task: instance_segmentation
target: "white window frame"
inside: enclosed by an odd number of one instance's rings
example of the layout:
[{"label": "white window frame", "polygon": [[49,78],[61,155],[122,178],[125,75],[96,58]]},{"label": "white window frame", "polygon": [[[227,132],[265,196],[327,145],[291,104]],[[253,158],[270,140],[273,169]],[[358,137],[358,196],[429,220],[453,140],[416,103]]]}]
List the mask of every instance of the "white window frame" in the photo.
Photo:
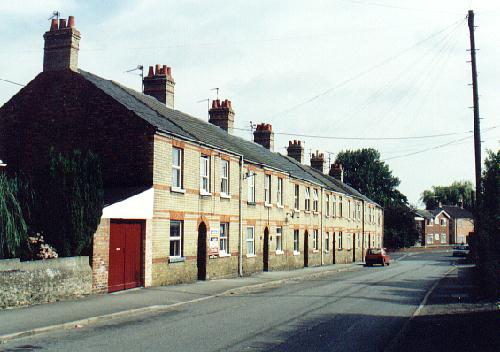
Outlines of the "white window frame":
[{"label": "white window frame", "polygon": [[333,195],[332,200],[332,217],[336,217],[337,215],[337,204],[336,206],[337,199],[336,195]]},{"label": "white window frame", "polygon": [[447,238],[446,233],[442,233],[440,237],[440,243],[442,244],[446,244],[447,242]]},{"label": "white window frame", "polygon": [[313,189],[313,210],[314,212],[318,212],[318,204],[319,202],[318,191],[317,189]]},{"label": "white window frame", "polygon": [[339,232],[338,233],[338,250],[342,250],[343,248],[343,232],[341,231]]},{"label": "white window frame", "polygon": [[[169,258],[182,258],[183,254],[183,225],[183,221],[177,220],[171,220],[170,223],[169,247]],[[179,224],[179,235],[177,236],[172,236],[172,224],[174,223]],[[172,248],[176,247],[172,247],[174,242],[178,242],[178,254],[172,254]],[[174,251],[175,253],[175,248]]]},{"label": "white window frame", "polygon": [[313,229],[313,242],[312,244],[314,252],[319,250],[319,230],[317,229]]},{"label": "white window frame", "polygon": [[229,248],[229,223],[220,223],[219,242],[219,250],[220,256],[228,256],[230,255]]},{"label": "white window frame", "polygon": [[352,248],[352,234],[348,233],[346,237],[347,237],[346,240],[347,241],[346,246],[345,246],[347,250],[351,250]]},{"label": "white window frame", "polygon": [[251,169],[248,173],[247,181],[248,189],[248,202],[251,203],[255,203],[255,174]]},{"label": "white window frame", "polygon": [[[182,190],[183,188],[183,149],[175,147],[172,147],[172,189],[175,190]],[[178,165],[174,162],[176,158],[175,158],[174,154],[178,153]],[[175,184],[175,175],[177,175],[178,184]]]},{"label": "white window frame", "polygon": [[330,196],[328,193],[326,196],[326,217],[329,217],[330,215]]},{"label": "white window frame", "polygon": [[293,246],[294,254],[299,254],[300,252],[300,232],[298,229],[294,229],[293,236]]},{"label": "white window frame", "polygon": [[210,156],[202,154],[200,157],[200,194],[205,195],[210,195],[210,183],[211,185],[210,178]]},{"label": "white window frame", "polygon": [[272,184],[271,175],[265,174],[264,185],[264,201],[266,206],[270,206],[272,201],[271,198],[271,186]]},{"label": "white window frame", "polygon": [[433,244],[434,242],[434,235],[432,234],[427,234],[426,237],[426,244]]},{"label": "white window frame", "polygon": [[296,184],[294,188],[294,210],[299,210],[300,208],[300,186]]},{"label": "white window frame", "polygon": [[228,196],[230,195],[229,186],[229,161],[221,158],[220,163],[220,168],[221,186],[220,193],[221,191],[221,196]]},{"label": "white window frame", "polygon": [[277,204],[279,207],[283,207],[283,178],[278,178],[277,187]]},{"label": "white window frame", "polygon": [[340,195],[339,200],[339,217],[342,218],[343,218],[343,199]]},{"label": "white window frame", "polygon": [[324,249],[325,253],[328,253],[330,250],[330,241],[329,243],[330,237],[329,232],[326,232],[325,234],[324,243],[325,241],[324,245]]},{"label": "white window frame", "polygon": [[249,226],[248,228],[247,226],[247,235],[246,239],[247,251],[247,257],[251,256],[255,256],[255,229],[253,226]]},{"label": "white window frame", "polygon": [[305,204],[305,211],[310,211],[310,189],[309,187],[305,187],[304,189],[305,201],[304,206]]},{"label": "white window frame", "polygon": [[442,226],[446,226],[446,218],[441,218],[440,221],[440,225]]},{"label": "white window frame", "polygon": [[351,219],[351,214],[352,216],[351,211],[351,200],[347,200],[348,206],[348,212],[347,216],[348,214],[348,219]]},{"label": "white window frame", "polygon": [[276,230],[276,253],[278,254],[282,254],[283,252],[283,240],[282,242],[283,236],[283,228],[281,227],[277,227]]}]

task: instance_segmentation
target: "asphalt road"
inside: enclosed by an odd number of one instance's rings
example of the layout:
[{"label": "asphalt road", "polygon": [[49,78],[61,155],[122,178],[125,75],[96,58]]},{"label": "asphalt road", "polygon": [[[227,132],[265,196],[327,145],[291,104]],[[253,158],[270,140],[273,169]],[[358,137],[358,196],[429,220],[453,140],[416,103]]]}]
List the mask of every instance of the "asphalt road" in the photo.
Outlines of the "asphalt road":
[{"label": "asphalt road", "polygon": [[299,280],[279,286],[248,290],[182,306],[173,311],[113,321],[104,324],[17,340],[0,346],[1,351],[174,351],[384,351],[415,311],[432,285],[450,269],[450,263],[455,260],[447,253],[427,253],[406,256],[387,267],[367,267],[355,272],[346,272],[310,280]]}]

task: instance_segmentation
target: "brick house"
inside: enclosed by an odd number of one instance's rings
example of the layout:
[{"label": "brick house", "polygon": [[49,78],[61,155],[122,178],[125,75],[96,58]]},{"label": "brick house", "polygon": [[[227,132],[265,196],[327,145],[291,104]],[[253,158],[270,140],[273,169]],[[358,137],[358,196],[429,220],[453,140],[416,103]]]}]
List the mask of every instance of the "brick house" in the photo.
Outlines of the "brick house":
[{"label": "brick house", "polygon": [[416,227],[420,234],[421,245],[427,247],[448,245],[452,243],[450,235],[450,215],[442,209],[437,209],[433,210],[417,210],[415,216]]},{"label": "brick house", "polygon": [[260,124],[254,134],[254,141],[248,141],[231,134],[236,117],[230,100],[213,100],[208,123],[174,109],[174,81],[170,67],[155,65],[144,79],[144,94],[78,68],[79,33],[71,16],[68,20],[53,20],[46,34],[43,71],[0,109],[0,154],[11,170],[31,174],[48,162],[43,158],[53,146],[57,151],[90,150],[99,155],[102,163],[106,202],[100,225],[95,233],[92,264],[95,292],[108,292],[140,286],[154,286],[249,274],[264,270],[288,270],[302,267],[362,261],[366,248],[383,246],[383,208],[343,182],[341,165],[332,164],[326,174],[323,155],[317,152],[311,159],[311,167],[303,164],[303,147],[299,141],[290,141],[287,156],[273,152],[274,136],[271,124]]},{"label": "brick house", "polygon": [[474,225],[473,214],[469,211],[459,206],[448,205],[444,205],[441,207],[450,217],[450,243],[455,244],[468,243],[468,234],[474,231]]}]

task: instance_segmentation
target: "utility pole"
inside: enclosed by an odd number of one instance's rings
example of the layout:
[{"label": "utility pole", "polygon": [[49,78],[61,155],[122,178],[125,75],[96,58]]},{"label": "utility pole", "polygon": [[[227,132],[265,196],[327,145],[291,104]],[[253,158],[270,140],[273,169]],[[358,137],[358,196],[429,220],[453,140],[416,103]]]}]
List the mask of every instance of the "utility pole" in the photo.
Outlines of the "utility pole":
[{"label": "utility pole", "polygon": [[474,142],[475,164],[475,179],[476,182],[475,207],[477,213],[478,207],[480,201],[481,189],[481,151],[480,128],[478,92],[476,59],[476,53],[474,33],[474,14],[473,10],[468,10],[468,23],[470,38],[470,48],[472,72],[473,101],[474,123]]}]

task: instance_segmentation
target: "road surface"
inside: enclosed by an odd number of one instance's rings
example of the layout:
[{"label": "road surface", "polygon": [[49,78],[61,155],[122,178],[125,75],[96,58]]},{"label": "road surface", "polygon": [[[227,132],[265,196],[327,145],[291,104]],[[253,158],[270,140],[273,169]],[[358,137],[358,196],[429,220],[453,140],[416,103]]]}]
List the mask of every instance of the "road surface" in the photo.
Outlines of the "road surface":
[{"label": "road surface", "polygon": [[298,280],[275,286],[239,291],[199,302],[187,304],[171,311],[106,322],[98,325],[15,340],[0,346],[1,351],[198,351],[384,351],[416,310],[431,287],[449,271],[454,260],[449,253],[421,253],[409,255],[398,255],[400,260],[393,261],[389,267],[363,267],[360,271],[338,273],[310,280]]}]

